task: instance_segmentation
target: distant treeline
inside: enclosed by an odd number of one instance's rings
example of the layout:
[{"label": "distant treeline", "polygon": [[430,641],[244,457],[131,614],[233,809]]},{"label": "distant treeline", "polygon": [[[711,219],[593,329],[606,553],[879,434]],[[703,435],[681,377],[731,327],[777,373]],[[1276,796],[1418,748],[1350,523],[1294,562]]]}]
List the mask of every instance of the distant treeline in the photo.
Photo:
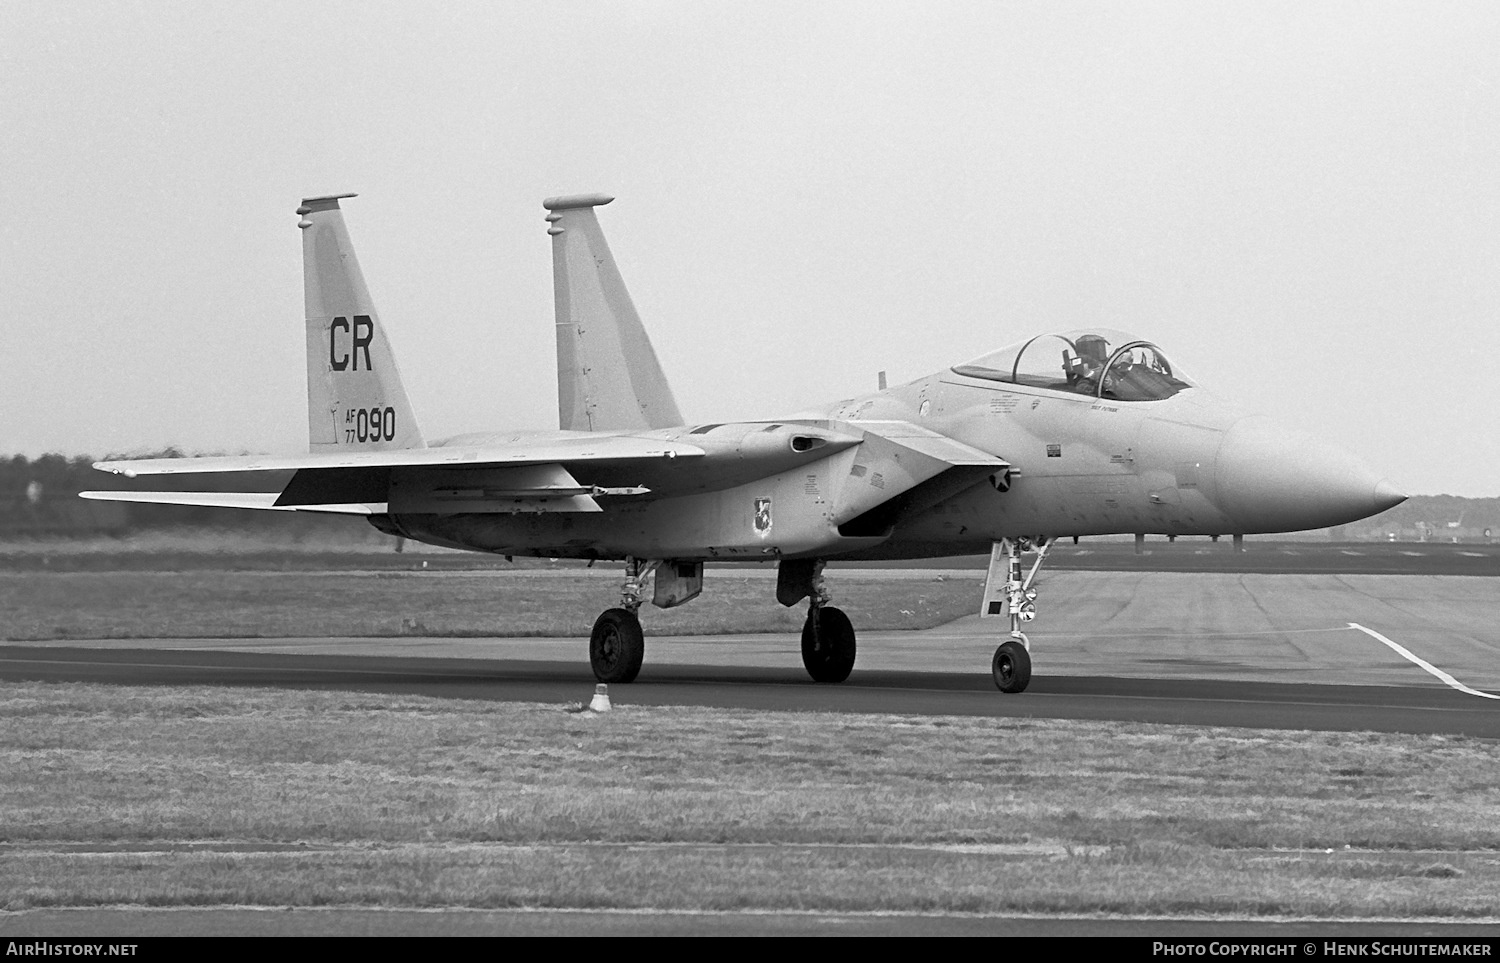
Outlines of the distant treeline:
[{"label": "distant treeline", "polygon": [[[307,525],[315,520],[286,513],[80,500],[76,495],[83,490],[150,489],[152,479],[127,479],[92,469],[93,457],[48,454],[32,460],[20,455],[0,460],[0,536],[123,534],[134,530],[191,526],[251,529],[280,529]],[[1394,535],[1398,540],[1483,541],[1486,529],[1500,539],[1500,498],[1474,499],[1439,495],[1417,496],[1379,516],[1322,533],[1322,537],[1356,540],[1384,540]],[[170,476],[160,488],[196,491],[280,491],[290,477],[290,472],[260,474],[238,473]],[[133,457],[181,457],[182,452],[172,450]]]},{"label": "distant treeline", "polygon": [[1448,495],[1414,495],[1405,502],[1380,515],[1342,527],[1344,537],[1354,540],[1381,540],[1394,535],[1400,541],[1424,540],[1473,542],[1500,537],[1500,498],[1466,498]]},{"label": "distant treeline", "polygon": [[[277,473],[275,478],[249,476],[244,474],[180,475],[153,480],[166,483],[154,486],[151,479],[129,479],[92,469],[93,457],[49,454],[33,459],[18,455],[0,459],[0,537],[63,535],[123,534],[135,530],[190,526],[245,528],[280,528],[299,519],[284,517],[287,513],[81,500],[77,494],[84,490],[163,489],[202,491],[279,491],[291,473]],[[130,457],[181,457],[181,452],[172,450]]]}]

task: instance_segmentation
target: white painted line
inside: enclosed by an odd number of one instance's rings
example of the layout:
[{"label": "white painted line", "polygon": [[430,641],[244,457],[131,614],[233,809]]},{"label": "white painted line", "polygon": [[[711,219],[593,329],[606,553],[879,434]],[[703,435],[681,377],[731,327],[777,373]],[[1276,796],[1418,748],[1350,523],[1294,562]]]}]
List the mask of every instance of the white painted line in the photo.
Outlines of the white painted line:
[{"label": "white painted line", "polygon": [[1500,696],[1471,688],[1459,682],[1452,676],[1417,656],[1402,646],[1370,628],[1350,622],[1349,627],[1363,632],[1378,640],[1400,655],[1434,676],[1447,685],[1465,693],[1485,698],[1500,700]]},{"label": "white painted line", "polygon": [[[1347,627],[1259,630],[1252,631],[1171,633],[1156,631],[1132,632],[1111,632],[1109,638],[1140,638],[1173,640],[1178,639],[1238,638],[1254,636],[1286,636],[1300,634],[1342,632],[1347,631]],[[1049,633],[1047,638],[1070,639],[1098,638],[1096,633]],[[866,634],[885,633],[893,635],[899,632],[932,632],[936,629],[924,630],[872,630]],[[974,630],[975,638],[979,636],[979,630]],[[664,641],[673,637],[662,637]],[[707,639],[720,637],[703,637]]]}]

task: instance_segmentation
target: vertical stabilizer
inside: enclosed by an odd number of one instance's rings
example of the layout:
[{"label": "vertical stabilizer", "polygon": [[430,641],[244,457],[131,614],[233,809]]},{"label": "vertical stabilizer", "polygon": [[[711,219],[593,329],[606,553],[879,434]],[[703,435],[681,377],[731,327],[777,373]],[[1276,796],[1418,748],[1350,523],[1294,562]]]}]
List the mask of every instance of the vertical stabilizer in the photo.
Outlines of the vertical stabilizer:
[{"label": "vertical stabilizer", "polygon": [[397,368],[391,346],[380,323],[360,269],[338,201],[353,194],[304,199],[299,211],[303,242],[310,450],[315,452],[388,450],[425,447]]},{"label": "vertical stabilizer", "polygon": [[543,202],[552,235],[559,391],[559,419],[561,429],[592,431],[675,427],[682,423],[675,400],[604,237],[593,207],[609,203],[614,198],[599,194],[547,198]]}]

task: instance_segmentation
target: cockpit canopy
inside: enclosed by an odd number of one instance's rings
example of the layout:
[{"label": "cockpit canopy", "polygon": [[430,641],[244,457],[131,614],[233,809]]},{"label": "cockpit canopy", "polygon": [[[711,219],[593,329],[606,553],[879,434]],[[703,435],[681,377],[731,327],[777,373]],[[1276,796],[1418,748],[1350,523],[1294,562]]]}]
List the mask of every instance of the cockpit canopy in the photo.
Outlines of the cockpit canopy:
[{"label": "cockpit canopy", "polygon": [[1121,401],[1161,400],[1195,384],[1174,369],[1162,351],[1154,345],[1117,330],[1100,328],[1037,336],[1025,342],[1013,345],[951,369],[961,375]]}]

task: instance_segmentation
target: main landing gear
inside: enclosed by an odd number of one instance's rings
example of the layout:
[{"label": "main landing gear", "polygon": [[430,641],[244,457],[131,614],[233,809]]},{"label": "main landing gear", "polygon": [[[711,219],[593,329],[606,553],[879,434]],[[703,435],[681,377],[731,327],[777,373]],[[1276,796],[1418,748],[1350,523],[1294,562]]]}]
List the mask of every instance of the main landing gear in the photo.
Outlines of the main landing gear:
[{"label": "main landing gear", "polygon": [[644,635],[638,614],[643,599],[641,591],[642,582],[662,563],[655,561],[644,562],[630,557],[626,564],[626,575],[622,589],[621,606],[605,610],[594,623],[590,641],[590,663],[596,678],[603,683],[628,683],[636,678],[641,668],[644,655]]},{"label": "main landing gear", "polygon": [[839,608],[818,604],[815,599],[810,605],[808,615],[802,631],[801,649],[804,666],[815,683],[839,683],[845,681],[851,673],[856,657],[856,636],[849,618]]},{"label": "main landing gear", "polygon": [[612,608],[602,613],[593,626],[590,642],[590,660],[593,671],[599,681],[607,683],[627,683],[633,681],[639,673],[644,658],[644,634],[638,615],[625,608]]},{"label": "main landing gear", "polygon": [[[694,599],[702,590],[703,563],[650,560],[628,557],[619,606],[603,612],[594,624],[590,640],[590,663],[597,680],[606,683],[628,683],[638,677],[644,656],[644,635],[638,613],[645,599],[644,586],[654,577],[653,604],[667,609]],[[813,682],[840,683],[850,676],[856,657],[856,634],[848,618],[841,610],[828,604],[832,600],[822,576],[823,560],[803,559],[780,562],[776,598],[787,607],[809,598],[808,615],[802,631],[801,648],[804,665]]]},{"label": "main landing gear", "polygon": [[[1029,640],[1019,627],[1035,618],[1037,591],[1032,587],[1052,544],[1052,539],[1040,536],[1033,538],[1007,538],[993,544],[981,617],[1008,615],[1011,626],[1010,639],[997,648],[992,659],[992,675],[998,690],[1007,693],[1020,693],[1028,687],[1031,676],[1031,659],[1029,653]],[[1036,550],[1037,558],[1023,579],[1021,553]]]},{"label": "main landing gear", "polygon": [[804,666],[812,680],[819,683],[841,683],[849,677],[856,659],[856,636],[850,620],[841,610],[830,605],[831,597],[823,576],[824,561],[819,559],[782,560],[778,570],[777,600],[785,606],[791,606],[805,597],[809,600],[808,614],[801,634],[801,650]]}]

